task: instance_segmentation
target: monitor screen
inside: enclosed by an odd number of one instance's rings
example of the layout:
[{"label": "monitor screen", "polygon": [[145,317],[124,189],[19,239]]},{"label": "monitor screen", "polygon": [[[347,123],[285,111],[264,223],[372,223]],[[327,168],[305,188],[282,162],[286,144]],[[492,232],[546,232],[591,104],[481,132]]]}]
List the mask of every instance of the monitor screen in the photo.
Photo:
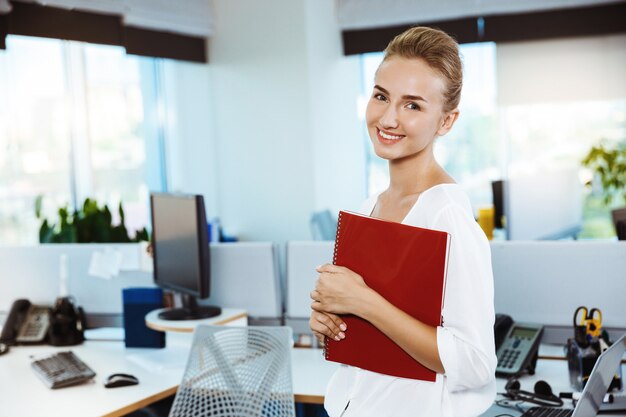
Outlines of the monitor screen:
[{"label": "monitor screen", "polygon": [[207,225],[203,197],[199,195],[192,195],[161,193],[151,194],[152,238],[155,283],[159,286],[182,294],[183,308],[160,315],[161,318],[177,320],[194,319],[199,313],[206,317],[209,311],[201,312],[206,307],[199,307],[195,298],[207,298],[210,294],[210,261]]}]

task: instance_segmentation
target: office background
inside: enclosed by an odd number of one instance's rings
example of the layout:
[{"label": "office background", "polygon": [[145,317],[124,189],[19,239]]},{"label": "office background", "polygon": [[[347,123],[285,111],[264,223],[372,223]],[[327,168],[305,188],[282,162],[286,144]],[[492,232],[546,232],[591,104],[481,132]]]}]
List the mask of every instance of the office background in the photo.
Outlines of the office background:
[{"label": "office background", "polygon": [[[148,223],[148,191],[177,191],[204,194],[209,217],[219,217],[225,231],[242,239],[282,242],[312,238],[308,219],[317,210],[356,209],[365,197],[384,186],[385,174],[380,161],[372,157],[363,127],[362,116],[376,53],[345,55],[342,31],[364,25],[352,2],[272,0],[193,2],[189,6],[207,12],[194,19],[183,16],[173,21],[191,23],[186,30],[207,37],[208,64],[124,54],[124,48],[10,35],[5,38],[6,50],[0,52],[0,90],[5,97],[0,118],[2,190],[2,244],[34,243],[39,222],[34,216],[33,200],[43,193],[45,214],[53,218],[57,207],[67,202],[74,207],[90,196],[115,206],[121,200],[127,208],[128,225],[137,228]],[[580,159],[600,138],[623,143],[626,126],[626,82],[621,70],[626,62],[626,35],[609,20],[605,26],[590,18],[589,25],[536,39],[532,31],[511,42],[464,43],[467,77],[461,121],[456,132],[440,140],[438,151],[446,166],[469,191],[475,209],[490,203],[490,181],[503,178],[511,182],[511,225],[516,239],[535,239],[583,221],[589,171],[581,168]],[[456,9],[432,5],[432,20],[443,22],[471,12],[461,2]],[[379,13],[385,25],[401,25],[414,18],[410,13],[398,20],[398,10],[382,13],[372,1],[361,12]],[[600,208],[606,226],[598,236],[611,237],[608,208]],[[538,205],[552,207],[540,219],[533,214]],[[583,2],[559,2],[564,8],[590,6]],[[526,7],[512,1],[508,6],[515,13]],[[621,2],[604,2],[599,7],[621,7]],[[50,64],[44,67],[34,64],[42,59]]]},{"label": "office background", "polygon": [[[78,207],[89,196],[114,208],[122,201],[129,231],[149,225],[149,192],[168,191],[203,194],[209,218],[218,218],[225,234],[239,238],[240,243],[212,245],[214,288],[210,303],[247,309],[250,324],[288,324],[298,332],[307,331],[308,293],[315,279],[314,265],[330,260],[332,242],[312,242],[311,215],[321,211],[355,210],[367,196],[385,187],[385,164],[372,156],[363,123],[364,107],[382,46],[405,25],[417,22],[440,22],[441,28],[458,31],[467,68],[461,120],[452,134],[439,140],[437,156],[470,194],[475,211],[492,203],[491,181],[507,180],[510,242],[492,242],[497,310],[521,321],[538,321],[547,324],[546,341],[562,342],[571,335],[571,314],[579,304],[601,308],[612,337],[624,332],[626,243],[616,241],[609,210],[626,204],[619,190],[607,205],[597,181],[587,188],[593,174],[579,163],[587,151],[604,138],[611,147],[626,141],[626,32],[623,1],[556,0],[545,5],[522,2],[423,2],[420,8],[401,9],[408,1],[381,8],[387,2],[338,0],[189,0],[184,8],[171,2],[128,0],[123,2],[60,0],[34,3],[0,0],[0,313],[6,313],[14,299],[25,296],[37,303],[50,304],[59,292],[60,258],[68,257],[68,290],[87,311],[89,326],[121,325],[122,288],[153,285],[152,274],[141,245],[107,246],[122,253],[128,262],[115,277],[99,278],[87,273],[94,252],[106,250],[100,245],[37,245],[40,220],[34,214],[35,197],[43,195],[43,216],[56,222],[58,206]],[[159,57],[189,52],[144,32],[162,50],[150,52],[130,28],[126,34],[138,44],[113,45],[26,36],[40,30],[13,22],[10,14],[43,7],[80,11],[99,6],[123,18],[124,25],[187,36],[193,53],[177,59]],[[499,15],[510,31],[491,33]],[[547,236],[568,241],[534,242]],[[521,21],[522,31],[506,19]],[[554,9],[567,18],[555,21]]]}]

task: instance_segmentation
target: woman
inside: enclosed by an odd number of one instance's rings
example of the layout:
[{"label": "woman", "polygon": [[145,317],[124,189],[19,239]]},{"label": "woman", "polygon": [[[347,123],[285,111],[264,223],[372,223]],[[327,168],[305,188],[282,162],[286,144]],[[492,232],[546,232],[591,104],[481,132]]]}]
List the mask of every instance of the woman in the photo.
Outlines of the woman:
[{"label": "woman", "polygon": [[376,73],[375,84],[366,112],[367,127],[376,154],[388,161],[390,180],[387,190],[365,202],[361,212],[379,218],[451,233],[451,240],[442,326],[428,326],[398,309],[366,285],[363,277],[343,267],[327,264],[316,268],[320,275],[311,296],[313,300],[310,326],[321,344],[326,336],[340,341],[351,336],[339,314],[354,314],[372,323],[421,364],[437,373],[435,382],[392,377],[344,365],[335,372],[327,388],[325,407],[331,417],[366,416],[476,416],[489,407],[495,396],[495,371],[493,282],[488,241],[474,219],[469,200],[464,192],[434,159],[433,148],[436,139],[450,131],[459,115],[458,107],[462,84],[462,67],[457,43],[443,31],[417,26],[397,36],[386,48],[384,58]]}]

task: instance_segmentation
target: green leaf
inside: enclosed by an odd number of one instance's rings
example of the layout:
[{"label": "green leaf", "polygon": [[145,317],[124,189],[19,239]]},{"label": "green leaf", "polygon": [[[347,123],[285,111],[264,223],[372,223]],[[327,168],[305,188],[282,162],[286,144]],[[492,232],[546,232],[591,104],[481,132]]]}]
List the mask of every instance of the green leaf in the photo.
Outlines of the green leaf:
[{"label": "green leaf", "polygon": [[35,207],[35,212],[36,218],[40,219],[41,217],[42,203],[43,199],[43,195],[39,194],[35,199],[34,205]]}]

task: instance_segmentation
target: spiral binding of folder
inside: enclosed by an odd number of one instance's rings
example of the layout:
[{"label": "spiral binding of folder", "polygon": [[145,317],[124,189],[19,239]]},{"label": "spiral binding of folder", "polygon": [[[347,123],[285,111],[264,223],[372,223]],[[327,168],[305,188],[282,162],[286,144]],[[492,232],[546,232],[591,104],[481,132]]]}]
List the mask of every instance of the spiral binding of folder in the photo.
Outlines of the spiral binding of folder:
[{"label": "spiral binding of folder", "polygon": [[[338,247],[338,243],[340,238],[340,234],[342,217],[342,212],[340,211],[338,215],[337,228],[334,248],[333,251],[333,265],[336,265],[337,253]],[[324,359],[328,359],[328,338],[325,338],[323,348]]]}]

